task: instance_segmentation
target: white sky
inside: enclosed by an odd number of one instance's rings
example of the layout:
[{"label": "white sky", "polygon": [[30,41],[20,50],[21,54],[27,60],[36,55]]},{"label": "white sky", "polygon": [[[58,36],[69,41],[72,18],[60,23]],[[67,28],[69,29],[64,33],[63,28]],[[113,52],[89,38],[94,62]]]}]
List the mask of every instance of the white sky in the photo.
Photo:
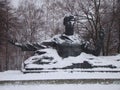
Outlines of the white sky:
[{"label": "white sky", "polygon": [[[23,1],[21,0],[10,0],[13,7],[14,6],[16,9],[18,7],[19,3],[19,1]],[[38,6],[42,6],[41,5],[43,2],[43,0],[35,0],[37,1],[36,5]]]},{"label": "white sky", "polygon": [[17,7],[19,3],[19,0],[10,0],[12,5],[15,7]]}]

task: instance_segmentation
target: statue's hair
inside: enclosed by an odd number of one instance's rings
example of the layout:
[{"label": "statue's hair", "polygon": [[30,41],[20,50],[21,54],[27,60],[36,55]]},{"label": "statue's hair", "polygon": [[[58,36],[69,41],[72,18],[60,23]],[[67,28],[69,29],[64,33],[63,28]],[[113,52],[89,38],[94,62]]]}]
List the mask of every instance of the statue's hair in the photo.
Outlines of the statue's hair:
[{"label": "statue's hair", "polygon": [[75,19],[74,16],[70,15],[71,16],[65,16],[63,23],[63,25],[67,25],[65,24],[73,19]]}]

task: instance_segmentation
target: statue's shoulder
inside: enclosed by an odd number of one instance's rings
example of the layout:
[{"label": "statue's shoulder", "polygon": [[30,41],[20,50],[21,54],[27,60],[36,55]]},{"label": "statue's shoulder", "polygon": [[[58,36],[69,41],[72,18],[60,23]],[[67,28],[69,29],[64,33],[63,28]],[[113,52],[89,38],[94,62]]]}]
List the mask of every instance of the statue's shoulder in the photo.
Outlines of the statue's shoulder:
[{"label": "statue's shoulder", "polygon": [[67,44],[68,46],[68,44],[72,45],[70,44],[75,45],[73,44],[77,45],[79,44],[79,45],[83,42],[82,38],[80,38],[77,34],[71,35],[70,36],[65,34],[58,34],[60,35],[55,35],[51,40],[51,41],[56,43],[57,44]]}]

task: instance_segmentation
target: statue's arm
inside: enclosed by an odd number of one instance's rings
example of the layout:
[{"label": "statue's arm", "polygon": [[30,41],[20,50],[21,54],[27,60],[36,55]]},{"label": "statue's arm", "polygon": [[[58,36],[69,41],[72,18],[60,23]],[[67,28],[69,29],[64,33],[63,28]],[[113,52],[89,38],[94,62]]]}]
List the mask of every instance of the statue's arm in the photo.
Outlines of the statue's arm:
[{"label": "statue's arm", "polygon": [[93,50],[89,48],[88,47],[87,43],[83,43],[81,46],[83,52],[90,54],[92,54],[96,56],[98,56],[100,53],[102,46],[103,48],[104,36],[104,31],[100,30],[102,31],[99,31],[98,36],[99,34],[98,39],[96,45],[94,50]]},{"label": "statue's arm", "polygon": [[15,46],[16,46],[22,49],[22,51],[35,51],[41,49],[43,49],[49,47],[55,47],[57,45],[53,42],[49,42],[35,43],[25,43],[27,44],[18,43],[18,42],[13,40],[9,40],[8,42]]},{"label": "statue's arm", "polygon": [[25,43],[27,44],[18,43],[18,42],[13,40],[9,40],[8,42],[15,46],[16,46],[22,49],[22,51],[36,51],[36,50],[45,48],[46,47],[38,43]]}]

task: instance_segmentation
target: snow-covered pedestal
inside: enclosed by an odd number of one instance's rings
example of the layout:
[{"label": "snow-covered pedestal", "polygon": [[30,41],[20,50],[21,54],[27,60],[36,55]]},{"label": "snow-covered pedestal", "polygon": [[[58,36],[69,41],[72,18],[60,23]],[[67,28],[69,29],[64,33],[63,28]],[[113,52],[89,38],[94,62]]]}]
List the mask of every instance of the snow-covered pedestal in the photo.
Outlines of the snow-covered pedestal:
[{"label": "snow-covered pedestal", "polygon": [[81,46],[84,42],[83,40],[79,39],[77,35],[73,35],[69,36],[62,34],[64,35],[57,35],[52,38],[52,39],[44,41],[42,44],[46,46],[43,46],[46,48],[38,50],[37,50],[34,56],[33,56],[29,58],[24,62],[22,66],[22,70],[24,73],[31,72],[53,72],[64,71],[79,72],[83,71],[96,72],[94,71],[101,72],[109,72],[107,71],[115,72],[119,72],[120,70],[120,55],[116,56],[110,56],[112,57],[106,56],[96,56],[89,54],[83,53],[82,50]]}]

